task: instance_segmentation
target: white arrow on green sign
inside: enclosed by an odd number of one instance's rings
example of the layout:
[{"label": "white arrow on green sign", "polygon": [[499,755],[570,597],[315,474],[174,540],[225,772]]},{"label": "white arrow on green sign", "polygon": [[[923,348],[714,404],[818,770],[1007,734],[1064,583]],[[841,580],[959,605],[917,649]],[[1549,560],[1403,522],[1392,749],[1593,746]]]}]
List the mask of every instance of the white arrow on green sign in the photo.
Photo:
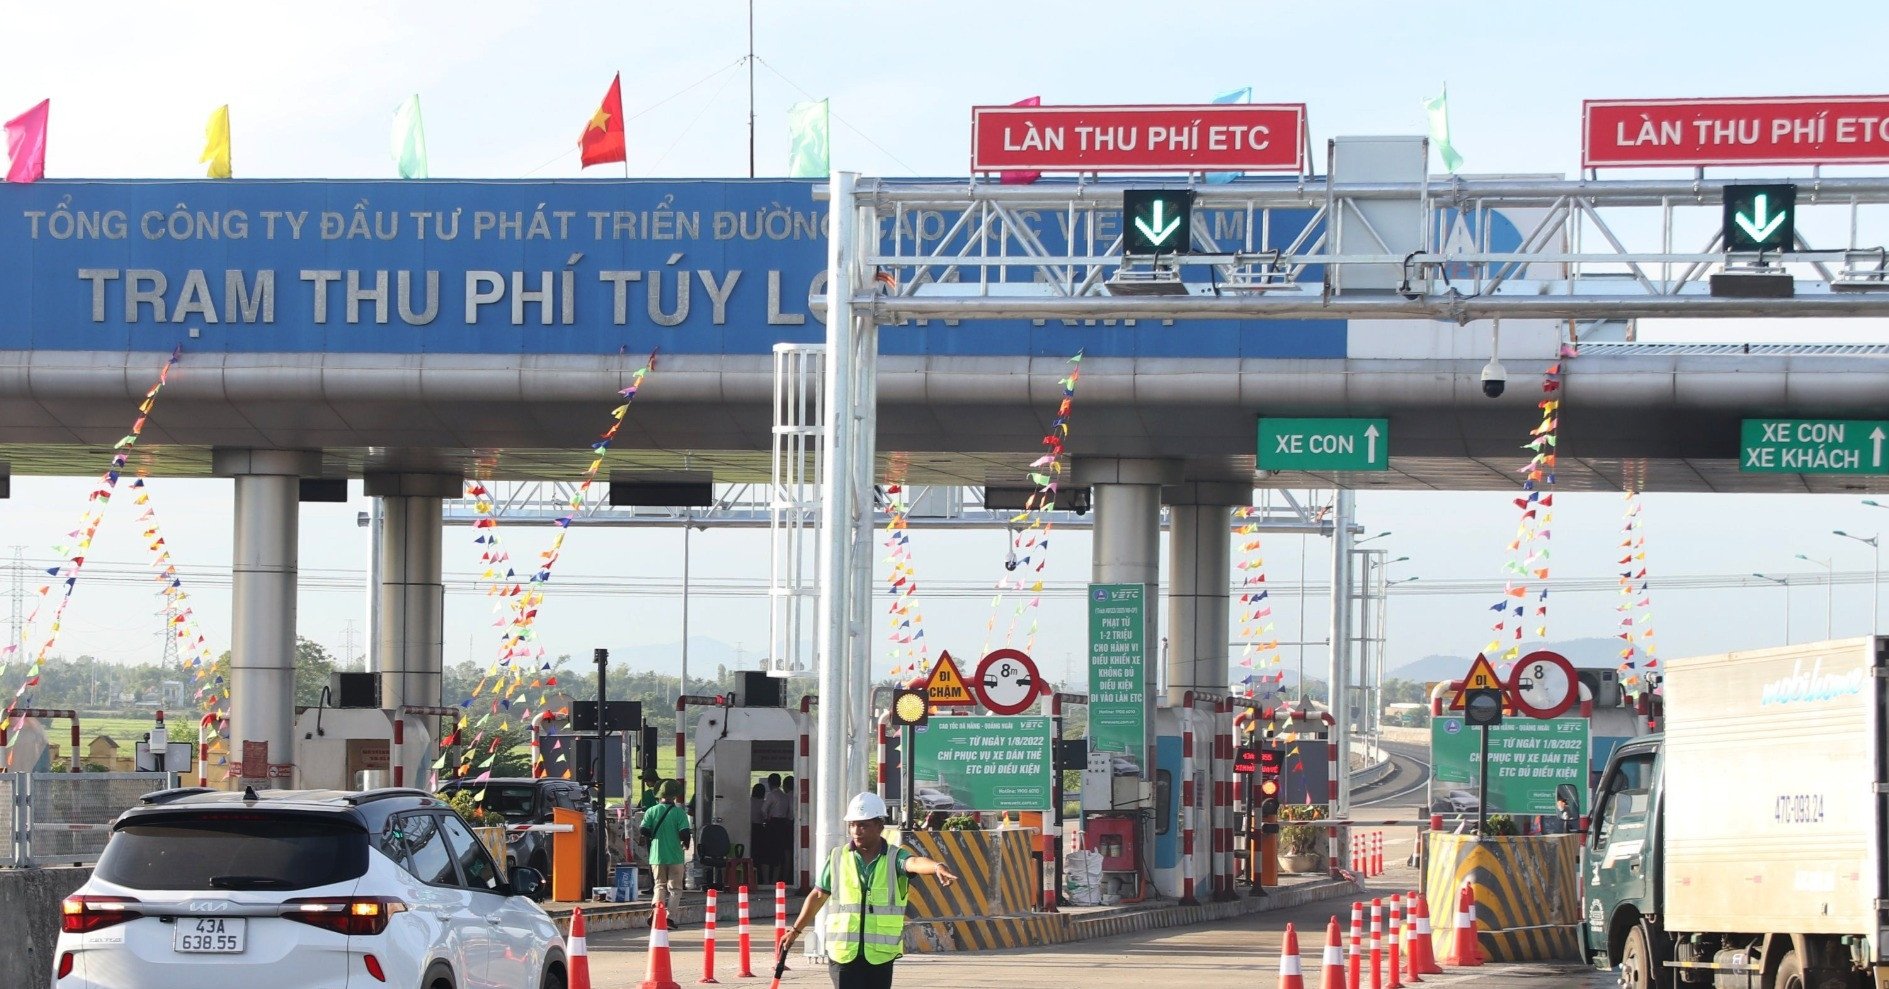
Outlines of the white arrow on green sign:
[{"label": "white arrow on green sign", "polygon": [[1259,422],[1256,467],[1263,470],[1336,471],[1388,471],[1388,421],[1383,419],[1321,418],[1261,418]]},{"label": "white arrow on green sign", "polygon": [[1735,221],[1750,237],[1755,242],[1765,243],[1788,218],[1789,209],[1780,209],[1774,216],[1768,213],[1768,195],[1760,193],[1753,198],[1752,211],[1749,215],[1742,211],[1734,213]]},{"label": "white arrow on green sign", "polygon": [[1137,228],[1147,239],[1151,245],[1164,246],[1180,226],[1181,220],[1179,216],[1171,218],[1164,224],[1164,212],[1166,203],[1162,200],[1157,199],[1152,202],[1151,217],[1136,217],[1134,223]]},{"label": "white arrow on green sign", "polygon": [[1889,421],[1748,419],[1742,421],[1740,470],[1744,472],[1857,474],[1885,474],[1885,439],[1889,437]]}]

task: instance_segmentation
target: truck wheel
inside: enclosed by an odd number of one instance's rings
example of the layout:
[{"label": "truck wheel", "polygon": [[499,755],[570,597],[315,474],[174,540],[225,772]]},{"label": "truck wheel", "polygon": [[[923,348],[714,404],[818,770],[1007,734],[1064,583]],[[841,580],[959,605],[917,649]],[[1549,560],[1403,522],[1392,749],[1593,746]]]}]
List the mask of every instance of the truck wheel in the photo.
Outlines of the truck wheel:
[{"label": "truck wheel", "polygon": [[1664,953],[1658,950],[1657,942],[1645,921],[1640,921],[1629,930],[1622,951],[1618,983],[1621,989],[1671,989],[1670,972],[1663,965]]},{"label": "truck wheel", "polygon": [[1808,983],[1800,958],[1794,950],[1786,953],[1781,960],[1776,975],[1774,985],[1776,989],[1807,989]]}]

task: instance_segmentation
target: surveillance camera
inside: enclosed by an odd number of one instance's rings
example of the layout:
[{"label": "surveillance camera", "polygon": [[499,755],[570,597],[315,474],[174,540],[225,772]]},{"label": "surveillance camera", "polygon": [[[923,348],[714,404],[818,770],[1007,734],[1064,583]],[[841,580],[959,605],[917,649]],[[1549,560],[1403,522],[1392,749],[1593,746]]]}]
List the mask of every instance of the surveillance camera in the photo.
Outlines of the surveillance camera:
[{"label": "surveillance camera", "polygon": [[1506,382],[1506,371],[1498,361],[1492,359],[1481,371],[1481,382],[1484,395],[1489,398],[1498,398],[1504,393]]},{"label": "surveillance camera", "polygon": [[1015,571],[1019,564],[1016,558],[1012,557],[1007,559],[1004,564],[1006,571]]}]

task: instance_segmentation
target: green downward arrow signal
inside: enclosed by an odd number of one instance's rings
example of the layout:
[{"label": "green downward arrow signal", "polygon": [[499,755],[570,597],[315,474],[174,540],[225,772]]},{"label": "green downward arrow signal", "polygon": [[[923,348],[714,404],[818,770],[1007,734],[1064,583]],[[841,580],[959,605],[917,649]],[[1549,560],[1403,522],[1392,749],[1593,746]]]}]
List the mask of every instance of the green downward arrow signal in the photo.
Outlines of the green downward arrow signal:
[{"label": "green downward arrow signal", "polygon": [[1179,227],[1181,220],[1178,216],[1171,219],[1164,225],[1163,220],[1165,202],[1158,199],[1152,203],[1152,225],[1147,218],[1137,217],[1134,222],[1138,230],[1154,245],[1160,245],[1171,237]]},{"label": "green downward arrow signal", "polygon": [[1769,204],[1767,195],[1760,193],[1753,198],[1751,216],[1741,211],[1734,214],[1735,221],[1755,243],[1763,244],[1786,221],[1789,210],[1781,210],[1774,216],[1767,217]]}]

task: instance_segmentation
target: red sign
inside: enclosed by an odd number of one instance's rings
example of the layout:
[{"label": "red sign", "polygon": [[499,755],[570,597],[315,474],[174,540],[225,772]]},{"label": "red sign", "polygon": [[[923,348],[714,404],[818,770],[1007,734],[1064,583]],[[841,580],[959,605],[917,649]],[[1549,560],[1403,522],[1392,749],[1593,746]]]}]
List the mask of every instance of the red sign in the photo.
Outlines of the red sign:
[{"label": "red sign", "polygon": [[982,704],[994,714],[1007,716],[1020,714],[1031,706],[1039,695],[1047,691],[1031,658],[1020,650],[1002,647],[989,653],[979,663],[971,684]]},{"label": "red sign", "polygon": [[1889,163],[1889,96],[1642,100],[1593,100],[1584,102],[1583,166],[1694,166],[1759,164],[1858,164]]},{"label": "red sign", "polygon": [[1006,170],[1092,172],[1157,171],[1305,171],[1306,105],[1211,104],[1158,106],[973,106],[972,172]]}]

